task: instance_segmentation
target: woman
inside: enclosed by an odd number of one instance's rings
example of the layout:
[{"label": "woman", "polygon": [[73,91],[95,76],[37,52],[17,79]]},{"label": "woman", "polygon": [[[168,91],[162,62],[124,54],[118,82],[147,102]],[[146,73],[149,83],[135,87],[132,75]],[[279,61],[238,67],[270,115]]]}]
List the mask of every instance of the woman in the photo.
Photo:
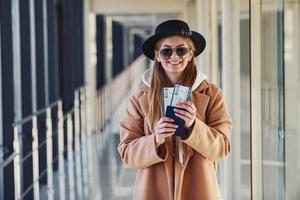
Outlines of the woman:
[{"label": "woman", "polygon": [[[232,127],[231,120],[226,111],[223,98],[220,89],[206,80],[206,76],[196,68],[194,58],[200,54],[205,48],[205,38],[200,34],[190,30],[188,24],[179,20],[167,20],[156,27],[155,33],[144,42],[142,49],[145,56],[154,61],[154,66],[143,74],[143,83],[135,94],[130,100],[126,113],[120,124],[120,139],[119,150],[122,160],[128,165],[138,169],[133,194],[136,200],[187,200],[196,199],[213,200],[220,199],[216,170],[216,161],[230,153],[230,144],[229,140]],[[181,138],[174,135],[177,127],[171,119],[163,116],[162,105],[162,96],[161,92],[163,87],[171,87],[178,84],[190,87],[192,91],[190,101],[178,102],[177,107],[184,108],[175,110],[177,116],[185,121],[185,134]]]}]

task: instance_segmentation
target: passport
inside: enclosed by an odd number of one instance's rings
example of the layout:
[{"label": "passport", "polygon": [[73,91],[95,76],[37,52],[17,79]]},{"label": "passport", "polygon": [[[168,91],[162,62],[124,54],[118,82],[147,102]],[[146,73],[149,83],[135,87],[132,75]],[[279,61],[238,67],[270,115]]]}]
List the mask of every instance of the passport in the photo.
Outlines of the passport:
[{"label": "passport", "polygon": [[173,119],[175,124],[178,125],[178,128],[176,129],[175,136],[179,136],[180,137],[184,136],[184,132],[185,132],[184,130],[185,122],[184,120],[176,116],[175,113],[174,108],[182,110],[186,110],[185,109],[173,106],[167,106],[166,113],[166,115],[165,116],[170,118]]}]

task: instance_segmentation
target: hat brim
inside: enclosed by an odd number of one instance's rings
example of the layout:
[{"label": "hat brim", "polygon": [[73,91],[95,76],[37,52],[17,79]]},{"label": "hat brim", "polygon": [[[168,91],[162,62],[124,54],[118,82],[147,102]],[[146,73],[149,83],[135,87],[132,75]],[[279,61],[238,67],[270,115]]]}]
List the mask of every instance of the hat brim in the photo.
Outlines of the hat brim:
[{"label": "hat brim", "polygon": [[[147,39],[144,42],[142,46],[142,50],[145,56],[150,59],[153,60],[154,60],[155,56],[154,49],[155,51],[155,44],[161,39],[169,36],[176,35],[182,36],[182,34],[180,33],[167,33],[165,34],[156,34],[151,36]],[[206,40],[205,39],[201,34],[197,32],[191,31],[193,33],[189,36],[186,37],[190,37],[193,42],[195,46],[194,58],[195,57],[196,57],[202,53],[205,48],[206,44]]]}]

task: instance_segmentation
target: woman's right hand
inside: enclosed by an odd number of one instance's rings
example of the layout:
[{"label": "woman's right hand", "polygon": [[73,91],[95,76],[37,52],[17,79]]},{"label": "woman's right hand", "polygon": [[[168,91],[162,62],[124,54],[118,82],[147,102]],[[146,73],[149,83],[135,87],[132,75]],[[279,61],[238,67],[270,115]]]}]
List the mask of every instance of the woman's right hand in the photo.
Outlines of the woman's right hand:
[{"label": "woman's right hand", "polygon": [[157,123],[155,129],[156,139],[155,139],[157,146],[164,143],[166,138],[174,134],[178,125],[177,125],[173,123],[174,121],[173,119],[166,117],[162,117]]}]

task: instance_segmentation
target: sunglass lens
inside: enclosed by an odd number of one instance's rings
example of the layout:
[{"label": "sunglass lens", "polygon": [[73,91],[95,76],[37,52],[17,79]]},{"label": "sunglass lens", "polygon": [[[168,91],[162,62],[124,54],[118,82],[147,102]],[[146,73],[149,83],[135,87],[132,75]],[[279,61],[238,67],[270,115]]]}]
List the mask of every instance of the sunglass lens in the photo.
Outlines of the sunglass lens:
[{"label": "sunglass lens", "polygon": [[185,47],[178,47],[176,50],[176,54],[180,57],[182,57],[187,53],[189,49]]},{"label": "sunglass lens", "polygon": [[169,58],[171,55],[172,57],[173,51],[171,48],[164,48],[166,49],[162,49],[160,52],[161,57],[165,58]]},{"label": "sunglass lens", "polygon": [[[161,50],[160,51],[160,56],[165,59],[166,59],[172,56],[173,52],[173,49],[169,48],[165,48]],[[184,47],[179,47],[177,48],[176,49],[176,54],[180,57],[182,57],[186,55],[189,50],[188,48]]]}]

